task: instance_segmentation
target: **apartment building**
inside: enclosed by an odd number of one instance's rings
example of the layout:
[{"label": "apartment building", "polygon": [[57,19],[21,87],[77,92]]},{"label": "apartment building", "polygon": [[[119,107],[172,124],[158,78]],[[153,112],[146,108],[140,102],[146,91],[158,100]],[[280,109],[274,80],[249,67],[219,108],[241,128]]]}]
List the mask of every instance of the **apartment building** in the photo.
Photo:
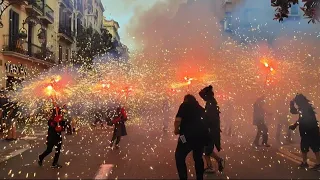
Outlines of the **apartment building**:
[{"label": "apartment building", "polygon": [[87,27],[91,27],[98,32],[101,33],[101,29],[103,26],[103,22],[104,18],[103,13],[105,10],[101,2],[101,0],[83,0],[84,4],[84,27],[89,28]]},{"label": "apartment building", "polygon": [[28,0],[24,1],[8,0],[2,5],[9,6],[1,11],[3,11],[2,18],[1,16],[3,26],[0,30],[0,45],[1,49],[0,54],[0,86],[13,90],[25,79],[30,78],[47,69],[54,65],[56,60],[55,52],[56,48],[54,41],[55,41],[55,20],[57,9],[54,2],[50,0]]},{"label": "apartment building", "polygon": [[103,22],[103,28],[107,30],[108,30],[108,31],[112,36],[112,42],[116,41],[120,42],[120,37],[118,33],[118,30],[120,27],[117,21],[111,20],[106,20],[105,16]]},{"label": "apartment building", "polygon": [[64,64],[68,63],[71,58],[72,54],[72,49],[75,42],[75,38],[74,23],[74,19],[75,13],[74,4],[73,0],[58,0],[59,13],[57,27],[58,25],[58,40],[57,38],[58,46],[58,63],[60,64]]}]

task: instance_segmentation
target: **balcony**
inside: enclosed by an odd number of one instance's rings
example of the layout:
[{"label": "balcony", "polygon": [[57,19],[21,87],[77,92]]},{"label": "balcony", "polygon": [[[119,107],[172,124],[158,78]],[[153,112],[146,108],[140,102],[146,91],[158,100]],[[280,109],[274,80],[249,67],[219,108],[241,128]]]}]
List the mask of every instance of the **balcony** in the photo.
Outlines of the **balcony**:
[{"label": "balcony", "polygon": [[53,24],[54,22],[54,12],[46,3],[44,10],[43,16],[40,17],[43,22],[47,24]]},{"label": "balcony", "polygon": [[4,42],[2,50],[3,55],[6,56],[11,56],[27,60],[45,64],[47,65],[51,65],[56,62],[54,62],[54,53],[48,50],[47,49],[43,51],[41,47],[31,44],[31,52],[28,52],[28,43],[17,40],[19,38],[12,38],[11,39],[9,35],[4,35],[3,38]]},{"label": "balcony", "polygon": [[28,4],[25,8],[28,13],[31,14],[35,14],[39,16],[42,16],[43,14],[44,5],[44,1],[42,0],[27,0]]},{"label": "balcony", "polygon": [[31,44],[31,53],[29,53],[31,57],[32,57],[43,60],[53,63],[54,63],[54,53],[51,51],[47,49],[43,49],[43,48],[37,45],[33,44]]},{"label": "balcony", "polygon": [[61,38],[65,39],[67,42],[72,43],[74,42],[74,34],[71,30],[71,27],[66,27],[65,25],[59,24],[59,32],[58,36]]},{"label": "balcony", "polygon": [[69,12],[72,12],[74,8],[73,7],[71,0],[60,0],[61,4],[62,5],[69,10],[71,11]]}]

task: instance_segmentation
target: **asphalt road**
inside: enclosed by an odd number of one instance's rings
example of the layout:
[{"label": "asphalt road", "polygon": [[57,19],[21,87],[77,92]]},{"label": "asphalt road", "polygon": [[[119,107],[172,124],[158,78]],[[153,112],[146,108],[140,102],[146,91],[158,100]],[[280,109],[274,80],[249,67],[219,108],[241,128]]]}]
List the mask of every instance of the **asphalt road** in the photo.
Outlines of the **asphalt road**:
[{"label": "asphalt road", "polygon": [[[171,132],[165,133],[155,127],[153,123],[145,126],[132,125],[127,127],[128,135],[122,139],[120,149],[112,149],[108,148],[110,138],[112,131],[111,127],[103,128],[99,127],[95,128],[83,128],[76,134],[69,136],[65,136],[64,141],[63,151],[60,157],[60,163],[64,167],[60,169],[50,169],[53,153],[45,161],[43,167],[37,166],[37,155],[41,153],[45,148],[44,140],[46,136],[42,136],[35,140],[31,141],[31,148],[23,153],[4,162],[0,163],[0,179],[117,179],[177,179],[176,169],[174,159],[174,152],[176,145],[176,137]],[[226,167],[224,173],[205,176],[208,179],[319,179],[320,172],[302,170],[297,168],[298,163],[280,153],[276,147],[255,149],[250,146],[251,139],[241,137],[223,137],[223,146],[224,150],[220,153],[226,160]],[[189,177],[194,178],[193,160],[189,156],[188,165],[190,170]]]}]

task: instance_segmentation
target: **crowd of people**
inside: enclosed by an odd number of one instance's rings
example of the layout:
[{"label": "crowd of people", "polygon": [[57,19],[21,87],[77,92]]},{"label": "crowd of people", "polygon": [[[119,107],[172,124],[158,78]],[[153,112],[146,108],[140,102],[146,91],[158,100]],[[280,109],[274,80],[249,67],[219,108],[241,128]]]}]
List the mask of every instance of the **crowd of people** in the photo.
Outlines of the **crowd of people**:
[{"label": "crowd of people", "polygon": [[[184,97],[184,101],[180,106],[175,119],[174,128],[174,134],[179,136],[175,154],[176,165],[180,179],[188,179],[186,162],[185,161],[188,154],[192,151],[195,164],[196,178],[199,180],[203,179],[204,173],[210,173],[215,172],[212,165],[211,158],[215,159],[218,164],[218,171],[223,171],[225,165],[224,161],[214,150],[215,147],[218,153],[222,149],[221,144],[220,109],[214,95],[213,86],[207,86],[199,92],[200,97],[206,102],[205,109],[201,106],[193,95],[189,94]],[[312,105],[308,99],[303,94],[297,94],[294,99],[290,101],[290,114],[299,114],[299,118],[294,124],[290,125],[286,119],[285,112],[280,112],[278,118],[281,119],[277,131],[278,140],[279,132],[285,125],[288,128],[286,137],[289,142],[291,139],[291,132],[288,130],[295,130],[299,125],[299,130],[301,138],[300,146],[303,160],[299,167],[304,168],[309,167],[307,160],[307,154],[311,148],[316,157],[316,165],[310,169],[320,170],[320,137],[319,124],[316,118],[316,114]],[[263,146],[270,147],[268,143],[268,127],[265,119],[273,113],[268,112],[265,106],[265,96],[260,96],[253,105],[253,123],[257,128],[257,133],[252,144],[255,147]],[[226,126],[227,135],[232,135],[232,121],[229,119]],[[229,110],[232,110],[230,102],[227,106]],[[205,167],[203,158],[207,162]],[[262,144],[259,143],[262,136]],[[231,114],[233,112],[226,111]]]},{"label": "crowd of people", "polygon": [[[186,161],[187,156],[192,150],[197,179],[203,179],[204,173],[214,173],[215,171],[212,159],[217,161],[218,171],[222,172],[224,170],[225,162],[218,154],[222,149],[221,144],[221,133],[220,108],[214,94],[213,88],[211,85],[202,89],[199,93],[200,97],[206,102],[205,107],[202,107],[193,95],[187,94],[179,108],[174,123],[174,134],[179,136],[175,154],[176,165],[180,179],[188,179]],[[286,138],[289,143],[291,140],[291,130],[295,130],[299,125],[299,130],[301,138],[300,146],[303,160],[300,166],[302,168],[309,167],[307,160],[307,154],[310,148],[314,152],[317,162],[313,169],[320,169],[320,137],[319,124],[316,118],[316,114],[312,105],[308,99],[302,94],[297,94],[290,102],[289,113],[299,115],[298,120],[291,126],[284,107],[282,111],[277,111],[277,117],[279,120],[276,136],[276,140],[280,141],[280,133],[283,128],[286,128]],[[61,168],[58,162],[62,145],[62,132],[67,130],[67,134],[71,134],[76,131],[75,122],[70,112],[71,108],[66,105],[59,105],[53,99],[53,108],[50,115],[47,119],[48,131],[46,144],[47,148],[38,158],[38,163],[41,167],[44,159],[51,153],[54,147],[56,152],[52,164],[52,168]],[[9,98],[3,89],[0,93],[0,109],[1,129],[5,134],[5,140],[10,141],[17,139],[16,130],[16,123],[19,116],[18,103],[13,101]],[[252,145],[256,147],[262,146],[266,147],[270,147],[268,140],[268,127],[266,121],[272,114],[265,106],[266,103],[265,96],[260,96],[253,105],[253,124],[257,129],[257,133]],[[119,148],[119,144],[122,136],[126,136],[127,132],[125,124],[128,118],[126,111],[123,106],[118,106],[115,111],[115,114],[107,121],[107,125],[115,127],[110,142],[110,147]],[[230,118],[234,112],[234,107],[230,100],[226,104],[224,113],[230,115],[226,120],[224,131],[227,135],[232,136],[233,120]],[[165,99],[162,106],[162,114],[164,114],[163,125],[163,131],[167,132],[169,128],[169,118],[168,114],[170,109],[169,100]],[[94,113],[95,120],[94,125],[102,121],[104,112],[97,110]],[[262,136],[262,143],[259,142]]]}]

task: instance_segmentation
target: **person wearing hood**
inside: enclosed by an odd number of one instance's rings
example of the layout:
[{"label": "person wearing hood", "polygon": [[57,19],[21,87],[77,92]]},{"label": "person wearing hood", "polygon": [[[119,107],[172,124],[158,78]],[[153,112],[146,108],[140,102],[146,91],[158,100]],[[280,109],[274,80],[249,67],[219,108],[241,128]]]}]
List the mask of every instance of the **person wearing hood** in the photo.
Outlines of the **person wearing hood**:
[{"label": "person wearing hood", "polygon": [[224,168],[224,160],[220,157],[214,152],[214,147],[216,147],[217,151],[220,152],[221,150],[221,138],[220,117],[220,110],[217,101],[214,96],[213,88],[210,84],[210,86],[206,87],[199,92],[200,97],[206,102],[205,109],[205,119],[204,117],[207,126],[210,130],[211,141],[205,148],[205,157],[204,155],[207,165],[207,167],[206,172],[210,173],[214,173],[213,166],[211,159],[212,156],[217,162],[218,164],[218,169],[221,173],[222,172]]},{"label": "person wearing hood", "polygon": [[48,131],[46,144],[47,146],[46,150],[40,155],[38,157],[38,163],[40,167],[41,165],[42,167],[44,158],[49,155],[54,147],[56,152],[55,154],[51,168],[61,168],[62,166],[58,164],[58,162],[62,146],[62,132],[64,124],[62,114],[62,108],[60,108],[55,102],[54,104],[54,109],[53,107],[52,113],[48,121]]},{"label": "person wearing hood", "polygon": [[125,108],[120,106],[121,107],[118,107],[116,111],[116,115],[112,121],[112,123],[114,126],[114,130],[110,145],[108,146],[112,148],[115,142],[115,146],[117,150],[119,148],[119,144],[122,136],[127,136],[127,132],[126,128],[125,123],[127,120],[128,119],[127,114],[125,110]]}]

